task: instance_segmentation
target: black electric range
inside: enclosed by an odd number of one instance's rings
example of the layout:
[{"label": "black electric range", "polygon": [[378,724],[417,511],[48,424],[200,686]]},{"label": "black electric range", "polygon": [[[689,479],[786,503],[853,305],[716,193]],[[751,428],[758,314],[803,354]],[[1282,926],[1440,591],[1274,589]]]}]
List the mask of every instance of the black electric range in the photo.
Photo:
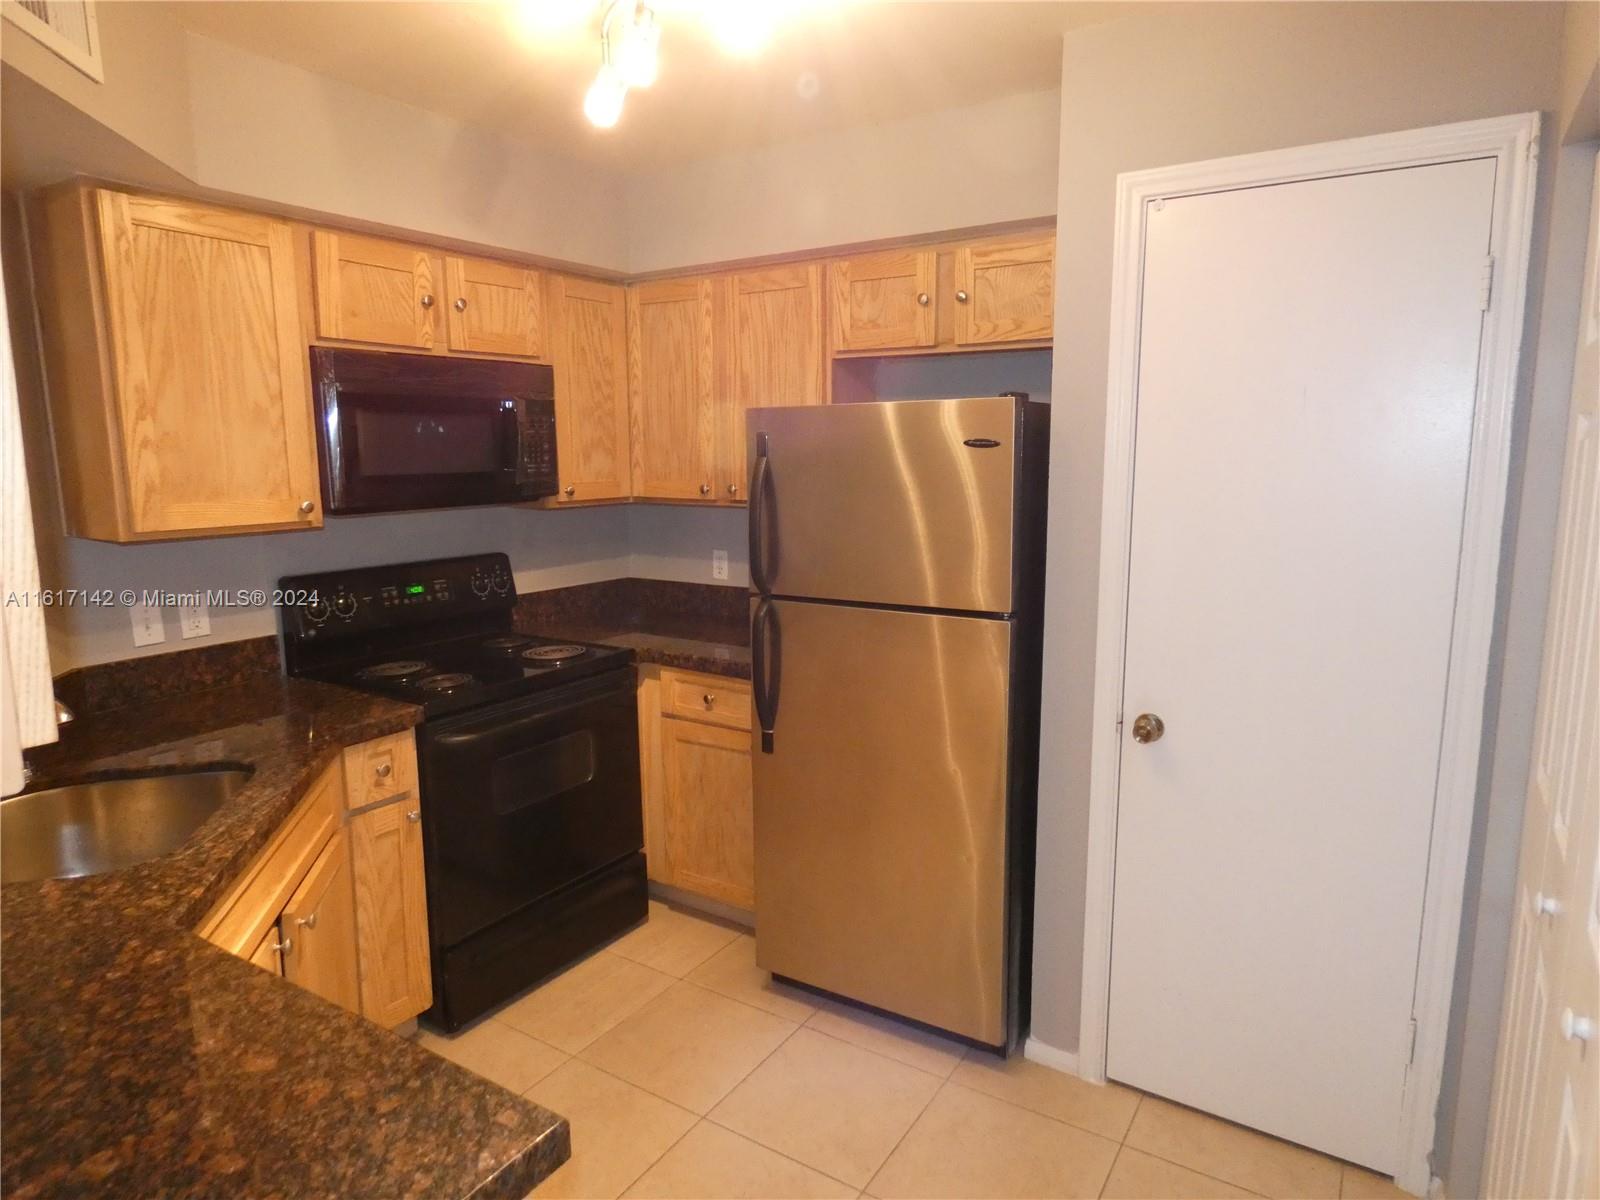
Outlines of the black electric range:
[{"label": "black electric range", "polygon": [[403,699],[424,709],[417,736],[434,998],[427,1019],[452,1031],[643,919],[647,909],[633,652],[625,648],[531,637],[511,628],[516,595],[508,558],[501,553],[288,577],[280,581],[282,646],[286,673]]}]

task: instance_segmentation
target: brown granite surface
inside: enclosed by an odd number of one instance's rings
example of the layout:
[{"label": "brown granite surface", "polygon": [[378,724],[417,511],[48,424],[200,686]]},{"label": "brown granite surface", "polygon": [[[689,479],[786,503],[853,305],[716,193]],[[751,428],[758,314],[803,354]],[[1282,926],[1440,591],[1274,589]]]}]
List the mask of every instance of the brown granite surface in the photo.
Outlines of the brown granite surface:
[{"label": "brown granite surface", "polygon": [[133,769],[171,769],[198,763],[239,763],[254,768],[249,782],[176,853],[130,869],[90,878],[15,885],[0,889],[0,1189],[8,1198],[114,1196],[277,1198],[521,1197],[570,1153],[567,1121],[206,943],[192,929],[343,746],[408,728],[421,716],[413,707],[319,684],[269,677],[78,720],[59,745],[28,755],[40,783]]},{"label": "brown granite surface", "polygon": [[746,679],[750,677],[748,594],[744,588],[637,579],[622,579],[520,595],[513,619],[518,630],[534,635],[624,646],[634,650],[638,661]]},{"label": "brown granite surface", "polygon": [[66,671],[55,678],[55,695],[77,715],[82,716],[169,699],[175,695],[248,683],[281,673],[277,638],[265,636],[104,663]]}]

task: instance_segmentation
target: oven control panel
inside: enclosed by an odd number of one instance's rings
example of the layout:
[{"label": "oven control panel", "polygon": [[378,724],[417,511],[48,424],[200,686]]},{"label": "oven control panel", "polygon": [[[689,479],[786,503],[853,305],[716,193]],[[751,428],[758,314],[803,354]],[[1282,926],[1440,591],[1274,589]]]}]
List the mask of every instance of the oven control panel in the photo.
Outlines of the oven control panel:
[{"label": "oven control panel", "polygon": [[280,607],[280,622],[286,642],[316,642],[356,634],[368,634],[515,606],[516,596],[515,579],[505,553],[487,554],[287,577],[279,581],[280,593],[296,602]]}]

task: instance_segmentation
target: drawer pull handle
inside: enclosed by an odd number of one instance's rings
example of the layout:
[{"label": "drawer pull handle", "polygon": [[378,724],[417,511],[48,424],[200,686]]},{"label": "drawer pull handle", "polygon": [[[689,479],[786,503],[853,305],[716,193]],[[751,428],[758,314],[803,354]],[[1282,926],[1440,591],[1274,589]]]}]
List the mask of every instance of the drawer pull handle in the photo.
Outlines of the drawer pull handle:
[{"label": "drawer pull handle", "polygon": [[297,918],[296,922],[298,926],[308,929],[315,929],[317,925],[318,914],[314,912],[305,917]]},{"label": "drawer pull handle", "polygon": [[409,822],[415,823],[420,821],[421,814],[419,809],[412,809],[407,812],[406,817]]},{"label": "drawer pull handle", "polygon": [[702,698],[704,706],[709,709],[714,705],[716,698],[715,694],[709,692],[704,694]]},{"label": "drawer pull handle", "polygon": [[273,944],[272,949],[285,956],[291,952],[293,944],[291,938],[285,936],[278,942]]},{"label": "drawer pull handle", "polygon": [[375,770],[376,777],[380,780],[388,779],[392,773],[392,764],[387,762],[378,766]]}]

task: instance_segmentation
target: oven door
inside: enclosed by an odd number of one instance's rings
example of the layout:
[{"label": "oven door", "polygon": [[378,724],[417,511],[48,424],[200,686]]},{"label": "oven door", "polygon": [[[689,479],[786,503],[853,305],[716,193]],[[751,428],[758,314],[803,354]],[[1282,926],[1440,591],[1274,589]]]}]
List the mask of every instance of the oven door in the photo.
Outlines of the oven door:
[{"label": "oven door", "polygon": [[492,504],[534,499],[556,491],[553,406],[550,368],[540,365],[463,360],[315,347],[312,351],[325,510],[334,514]]},{"label": "oven door", "polygon": [[633,671],[623,670],[532,697],[424,723],[419,744],[430,932],[437,948],[453,945],[530,904],[641,849],[643,838],[637,717]]}]

